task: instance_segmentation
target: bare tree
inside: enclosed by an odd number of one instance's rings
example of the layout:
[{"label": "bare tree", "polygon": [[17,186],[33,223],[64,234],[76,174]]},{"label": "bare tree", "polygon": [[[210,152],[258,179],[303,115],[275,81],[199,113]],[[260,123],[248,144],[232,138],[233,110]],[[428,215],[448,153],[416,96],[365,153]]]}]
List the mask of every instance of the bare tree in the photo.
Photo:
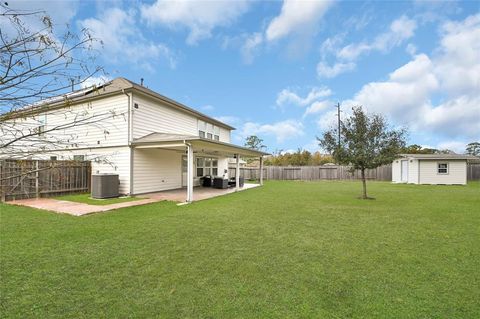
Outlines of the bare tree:
[{"label": "bare tree", "polygon": [[[57,26],[45,11],[24,11],[12,9],[4,2],[0,6],[0,131],[0,154],[4,157],[25,157],[35,153],[52,150],[78,147],[82,142],[78,137],[78,130],[72,129],[81,126],[98,127],[107,137],[109,133],[101,123],[115,116],[125,116],[112,111],[94,112],[87,106],[81,109],[70,107],[74,99],[85,92],[72,93],[74,88],[85,87],[93,78],[104,74],[103,68],[95,63],[99,53],[95,48],[100,41],[96,39],[85,28],[76,34],[69,26]],[[39,114],[46,114],[50,116],[62,117],[63,121],[47,125]],[[96,90],[92,86],[89,91]]]}]

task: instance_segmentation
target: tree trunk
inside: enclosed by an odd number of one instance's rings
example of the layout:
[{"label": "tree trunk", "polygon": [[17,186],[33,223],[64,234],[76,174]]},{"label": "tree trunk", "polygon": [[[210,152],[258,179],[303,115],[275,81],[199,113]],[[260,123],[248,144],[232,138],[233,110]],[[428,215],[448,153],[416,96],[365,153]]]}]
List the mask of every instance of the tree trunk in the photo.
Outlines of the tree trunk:
[{"label": "tree trunk", "polygon": [[368,198],[367,195],[366,182],[365,173],[365,169],[361,169],[361,175],[363,187],[363,190],[362,199],[366,199]]}]

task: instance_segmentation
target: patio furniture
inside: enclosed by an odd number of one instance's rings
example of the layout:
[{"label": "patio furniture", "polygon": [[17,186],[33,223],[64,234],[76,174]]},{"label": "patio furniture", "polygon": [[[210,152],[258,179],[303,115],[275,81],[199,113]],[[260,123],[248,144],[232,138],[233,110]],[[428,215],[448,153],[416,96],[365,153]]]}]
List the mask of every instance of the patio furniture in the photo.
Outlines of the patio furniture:
[{"label": "patio furniture", "polygon": [[211,187],[212,185],[212,177],[209,175],[205,175],[207,176],[204,176],[200,178],[200,182],[201,186],[206,187]]},{"label": "patio furniture", "polygon": [[216,177],[214,178],[213,179],[213,183],[212,187],[215,188],[220,189],[224,189],[228,188],[229,184],[229,180],[222,177]]},{"label": "patio furniture", "polygon": [[[235,187],[236,185],[236,179],[237,178],[233,177],[228,181],[228,186],[231,187]],[[239,177],[239,187],[243,187],[244,185],[244,179],[243,177]]]}]

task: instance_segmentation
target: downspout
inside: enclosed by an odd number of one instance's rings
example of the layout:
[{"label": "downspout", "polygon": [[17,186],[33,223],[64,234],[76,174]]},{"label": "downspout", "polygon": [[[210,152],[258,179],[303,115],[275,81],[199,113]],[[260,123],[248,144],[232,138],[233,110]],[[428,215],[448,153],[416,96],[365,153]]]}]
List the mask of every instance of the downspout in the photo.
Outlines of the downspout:
[{"label": "downspout", "polygon": [[133,169],[134,165],[134,150],[132,146],[133,132],[133,108],[132,110],[133,94],[131,93],[129,94],[125,92],[125,89],[122,89],[122,93],[126,95],[128,99],[128,106],[127,119],[128,123],[127,127],[128,131],[128,144],[130,152],[129,157],[129,185],[130,195],[134,194],[133,184],[134,186],[133,179],[134,173]]}]

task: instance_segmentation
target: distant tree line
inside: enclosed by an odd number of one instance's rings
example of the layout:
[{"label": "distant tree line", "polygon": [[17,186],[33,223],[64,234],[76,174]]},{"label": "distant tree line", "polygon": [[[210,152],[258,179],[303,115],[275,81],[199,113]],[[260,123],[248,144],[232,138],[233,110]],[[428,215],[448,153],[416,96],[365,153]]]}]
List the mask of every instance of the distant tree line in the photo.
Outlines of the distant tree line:
[{"label": "distant tree line", "polygon": [[433,148],[425,148],[421,146],[416,144],[412,144],[402,148],[400,152],[404,154],[450,154],[455,153],[452,151],[447,149],[441,150]]},{"label": "distant tree line", "polygon": [[268,166],[312,166],[323,165],[329,163],[334,163],[334,159],[331,155],[321,154],[319,151],[312,153],[306,150],[299,149],[293,153],[287,152],[289,153],[278,152],[267,158],[265,160],[264,164]]}]

